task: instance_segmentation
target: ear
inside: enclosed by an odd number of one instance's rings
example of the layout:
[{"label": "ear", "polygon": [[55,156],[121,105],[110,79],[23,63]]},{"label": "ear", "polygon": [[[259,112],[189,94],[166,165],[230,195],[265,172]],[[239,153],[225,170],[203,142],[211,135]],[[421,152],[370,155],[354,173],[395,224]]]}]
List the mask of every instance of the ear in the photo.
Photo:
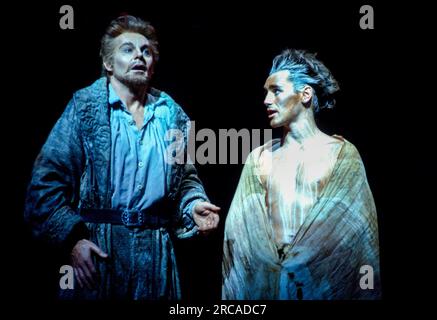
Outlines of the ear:
[{"label": "ear", "polygon": [[103,62],[103,64],[107,72],[112,72],[113,70],[112,64],[106,61],[107,62]]},{"label": "ear", "polygon": [[301,92],[302,98],[302,103],[304,104],[308,104],[311,100],[313,96],[313,91],[312,87],[308,86],[305,86]]}]

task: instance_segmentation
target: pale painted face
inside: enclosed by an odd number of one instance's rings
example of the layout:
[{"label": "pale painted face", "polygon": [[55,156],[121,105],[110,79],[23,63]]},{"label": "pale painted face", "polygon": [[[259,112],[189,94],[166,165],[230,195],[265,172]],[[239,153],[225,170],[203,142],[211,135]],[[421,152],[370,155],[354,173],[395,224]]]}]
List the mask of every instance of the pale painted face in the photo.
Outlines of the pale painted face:
[{"label": "pale painted face", "polygon": [[267,108],[268,117],[270,120],[271,127],[275,128],[285,126],[289,126],[291,122],[295,119],[304,108],[302,104],[302,93],[296,92],[293,84],[289,79],[289,70],[283,70],[272,74],[267,78],[264,87],[267,92],[264,102]]},{"label": "pale painted face", "polygon": [[149,82],[153,73],[154,59],[149,40],[141,34],[128,32],[120,35],[114,39],[114,49],[113,58],[111,63],[105,63],[105,67],[110,73],[114,77],[121,82],[128,86],[133,85],[147,85]]}]

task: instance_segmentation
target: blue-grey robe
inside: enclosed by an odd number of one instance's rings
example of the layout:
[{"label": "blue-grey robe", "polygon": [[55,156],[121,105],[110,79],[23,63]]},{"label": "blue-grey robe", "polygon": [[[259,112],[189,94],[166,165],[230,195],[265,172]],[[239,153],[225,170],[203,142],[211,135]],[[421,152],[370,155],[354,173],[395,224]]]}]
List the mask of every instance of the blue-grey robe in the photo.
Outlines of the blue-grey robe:
[{"label": "blue-grey robe", "polygon": [[[96,299],[118,298],[145,299],[180,299],[180,288],[173,246],[171,238],[175,235],[180,238],[189,237],[197,233],[197,229],[189,209],[195,200],[208,200],[193,165],[185,162],[167,163],[166,189],[168,193],[163,201],[163,214],[171,217],[170,227],[149,230],[138,238],[131,235],[139,230],[130,230],[125,227],[106,224],[85,223],[79,213],[79,208],[111,208],[111,198],[112,194],[110,177],[111,159],[111,131],[107,79],[103,77],[90,86],[76,92],[52,130],[35,162],[27,194],[25,208],[25,220],[31,225],[34,235],[50,244],[54,248],[69,252],[74,244],[85,235],[110,256],[106,259],[93,258],[99,276],[96,290],[79,289],[77,282],[74,290],[61,290],[61,297]],[[189,128],[189,119],[180,106],[164,92],[152,88],[149,93],[153,95],[168,106],[167,121],[170,129],[176,129],[183,134],[175,151],[181,155],[186,152]],[[140,252],[136,251],[131,256],[122,249],[129,246],[119,237],[128,237],[129,233],[144,251]],[[142,282],[133,290],[128,283],[137,273],[142,276],[136,280]],[[117,260],[117,256],[123,256],[127,260],[132,259],[134,267],[124,265]],[[131,278],[123,281],[124,275]],[[135,272],[124,269],[135,268]],[[168,145],[176,142],[169,140]],[[118,290],[124,284],[126,288]]]}]

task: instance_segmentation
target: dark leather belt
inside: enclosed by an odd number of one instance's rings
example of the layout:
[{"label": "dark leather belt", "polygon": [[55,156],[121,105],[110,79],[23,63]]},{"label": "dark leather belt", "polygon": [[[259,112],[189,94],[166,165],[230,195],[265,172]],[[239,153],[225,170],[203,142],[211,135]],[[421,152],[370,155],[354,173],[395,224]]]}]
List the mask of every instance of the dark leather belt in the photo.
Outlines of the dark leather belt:
[{"label": "dark leather belt", "polygon": [[83,209],[80,209],[80,214],[85,222],[96,223],[106,223],[118,225],[124,225],[127,227],[137,227],[154,228],[167,227],[169,224],[169,219],[152,212],[135,210],[127,209],[123,210],[107,209],[94,209],[87,208]]}]

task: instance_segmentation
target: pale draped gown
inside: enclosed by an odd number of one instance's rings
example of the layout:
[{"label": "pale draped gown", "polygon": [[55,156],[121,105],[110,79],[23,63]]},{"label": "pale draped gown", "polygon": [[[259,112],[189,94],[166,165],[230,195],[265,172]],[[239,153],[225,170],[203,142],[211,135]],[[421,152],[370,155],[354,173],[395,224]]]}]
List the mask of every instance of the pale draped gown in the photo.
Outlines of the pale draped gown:
[{"label": "pale draped gown", "polygon": [[[363,165],[358,152],[352,144],[341,137],[335,136],[331,139],[316,140],[304,146],[294,143],[280,148],[280,140],[276,139],[252,151],[247,160],[226,220],[224,243],[222,299],[373,299],[379,297],[379,255],[376,210]],[[370,265],[374,271],[374,290],[364,290],[359,286],[361,265]]]}]

